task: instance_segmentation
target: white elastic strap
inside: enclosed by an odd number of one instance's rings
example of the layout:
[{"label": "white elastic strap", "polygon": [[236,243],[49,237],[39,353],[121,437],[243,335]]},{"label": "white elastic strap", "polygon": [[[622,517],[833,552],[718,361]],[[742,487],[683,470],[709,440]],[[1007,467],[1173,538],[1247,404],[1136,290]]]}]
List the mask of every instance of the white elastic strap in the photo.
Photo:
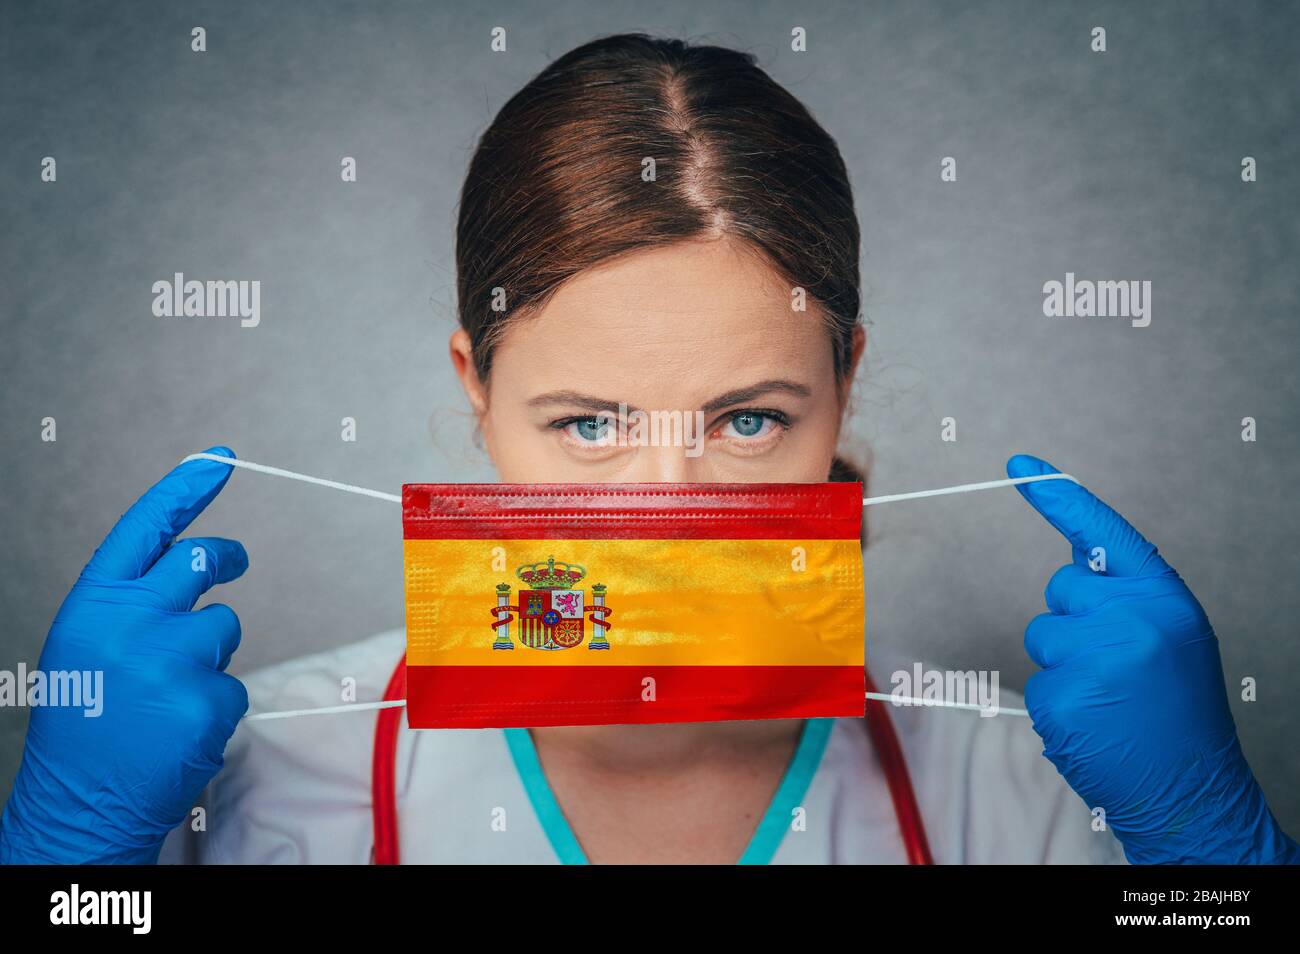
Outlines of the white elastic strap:
[{"label": "white elastic strap", "polygon": [[[260,473],[283,477],[346,492],[400,504],[402,500],[400,496],[358,486],[329,480],[252,462],[208,453],[199,453],[185,457],[181,463],[197,460],[207,460],[226,464]],[[1078,483],[1077,479],[1068,474],[1056,473],[974,483],[906,493],[864,498],[863,507],[885,503],[994,489],[1041,481],[1063,479]]]},{"label": "white elastic strap", "polygon": [[1042,481],[1063,479],[1078,483],[1077,479],[1071,475],[1062,473],[1053,473],[959,485],[929,490],[865,498],[862,503],[864,507],[885,503],[1001,488]]},{"label": "white elastic strap", "polygon": [[[196,460],[207,460],[355,494],[401,504],[401,496],[329,480],[243,460],[207,453],[188,455],[181,463]],[[1041,481],[1063,479],[1079,483],[1071,474],[1056,473],[967,484],[929,490],[864,498],[863,506],[914,499],[987,490]],[[381,702],[348,704],[310,709],[286,710],[250,714],[243,718],[248,721],[255,721],[344,712],[374,710],[405,705],[404,700]],[[866,697],[896,704],[919,705],[927,707],[991,711],[1005,715],[1028,716],[1027,709],[982,706],[976,703],[960,703],[943,700],[927,700],[910,697],[898,697],[877,693],[865,693]]]},{"label": "white elastic strap", "polygon": [[[1029,713],[1025,709],[1009,707],[986,706],[975,703],[960,703],[943,700],[930,700],[913,697],[902,697],[881,693],[866,692],[865,698],[886,702],[899,707],[910,707],[914,706],[962,709],[999,714],[1027,717]],[[261,721],[274,719],[357,711],[369,711],[406,706],[406,700],[392,700],[378,702],[345,704],[336,706],[257,713],[245,716],[245,721]]]},{"label": "white elastic strap", "polygon": [[1024,717],[1028,717],[1028,711],[1022,708],[991,706],[986,706],[976,703],[962,703],[945,700],[935,700],[868,692],[866,698],[889,703],[899,707],[916,707],[951,708]]},{"label": "white elastic strap", "polygon": [[312,715],[320,715],[352,711],[375,710],[405,706],[405,700],[393,700],[378,702],[345,704],[333,706],[291,710],[284,710],[249,714],[244,717],[244,721],[261,721],[284,718],[291,718]]},{"label": "white elastic strap", "polygon": [[329,480],[243,460],[205,453],[188,455],[181,463],[197,460],[206,460],[219,462],[261,473],[283,477],[342,491],[400,504],[401,496],[375,490]]}]

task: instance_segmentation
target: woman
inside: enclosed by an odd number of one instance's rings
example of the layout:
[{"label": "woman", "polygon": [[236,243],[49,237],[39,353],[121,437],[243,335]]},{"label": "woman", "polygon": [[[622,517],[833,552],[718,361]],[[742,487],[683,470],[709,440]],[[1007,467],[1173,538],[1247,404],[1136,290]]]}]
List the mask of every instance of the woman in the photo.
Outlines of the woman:
[{"label": "woman", "polygon": [[[556,61],[506,104],[482,137],[465,181],[456,238],[460,319],[449,352],[500,478],[508,482],[811,482],[860,478],[834,455],[855,369],[866,345],[860,318],[859,233],[846,171],[834,142],[797,101],[739,52],[621,35],[587,44]],[[1072,540],[1076,558],[1049,587],[1049,609],[1026,634],[1044,689],[1028,701],[1041,741],[1026,721],[928,709],[879,709],[871,733],[857,719],[401,732],[392,768],[380,743],[374,763],[393,777],[402,860],[478,862],[976,862],[1105,862],[1122,860],[1117,832],[1133,860],[1284,860],[1295,849],[1273,822],[1235,742],[1213,635],[1189,592],[1136,531],[1082,488],[1056,482],[1023,488],[1027,499]],[[34,713],[24,763],[0,831],[0,856],[11,861],[154,861],[169,830],[168,859],[213,862],[367,862],[376,856],[371,754],[376,719],[361,713],[239,724],[246,689],[224,672],[239,636],[237,619],[221,605],[189,612],[204,589],[242,574],[248,558],[233,540],[172,540],[224,485],[229,466],[196,461],[179,467],[127,514],[93,558],[52,628],[41,668],[104,668],[119,699],[111,721],[79,722],[54,709]],[[260,671],[244,681],[254,711],[380,699],[403,650],[402,632]],[[624,446],[607,438],[626,408],[703,411],[705,425],[697,454],[678,446]],[[913,665],[872,650],[869,669],[883,675]],[[1013,476],[1051,470],[1032,458],[1015,458]],[[1152,692],[1169,720],[1141,709]],[[925,835],[899,834],[919,814]],[[904,760],[915,798],[896,781]],[[1110,570],[1087,566],[1109,547]],[[190,808],[211,779],[202,808]]]}]

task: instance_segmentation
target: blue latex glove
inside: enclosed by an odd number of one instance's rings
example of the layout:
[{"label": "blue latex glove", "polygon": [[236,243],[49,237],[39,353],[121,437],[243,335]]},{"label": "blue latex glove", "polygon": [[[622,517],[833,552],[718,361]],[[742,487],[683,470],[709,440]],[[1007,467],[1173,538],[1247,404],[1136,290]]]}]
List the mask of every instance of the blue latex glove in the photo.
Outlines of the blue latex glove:
[{"label": "blue latex glove", "polygon": [[[1241,749],[1226,694],[1217,638],[1200,604],[1174,570],[1125,519],[1078,484],[1059,479],[1017,486],[1027,501],[1073,545],[1073,562],[1058,570],[1046,588],[1047,613],[1032,619],[1025,634],[1025,650],[1042,670],[1030,677],[1025,702],[1048,757],[1090,808],[1103,807],[1107,824],[1120,840],[1130,863],[1300,863],[1300,849],[1276,824]],[[1030,456],[1015,456],[1006,469],[1012,478],[1059,472],[1049,464]],[[1104,550],[1104,570],[1099,568],[1097,547]]]},{"label": "blue latex glove", "polygon": [[[203,788],[223,765],[224,748],[247,707],[247,692],[238,680],[223,672],[240,640],[239,620],[229,607],[214,604],[193,612],[195,601],[212,586],[240,577],[249,563],[240,543],[215,537],[173,541],[221,490],[234,468],[217,462],[193,461],[176,467],[124,513],[80,575],[53,622],[38,664],[42,671],[102,670],[102,713],[87,719],[82,708],[39,706],[32,709],[22,764],[0,823],[0,863],[151,863],[156,861],[166,834],[184,822]],[[208,453],[234,457],[229,448],[214,447]],[[202,560],[191,552],[202,546]]]}]

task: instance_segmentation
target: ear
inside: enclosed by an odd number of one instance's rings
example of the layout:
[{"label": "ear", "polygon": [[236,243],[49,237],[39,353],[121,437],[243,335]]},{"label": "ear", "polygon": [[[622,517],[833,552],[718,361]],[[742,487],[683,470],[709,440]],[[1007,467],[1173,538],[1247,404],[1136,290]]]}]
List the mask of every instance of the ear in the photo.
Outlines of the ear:
[{"label": "ear", "polygon": [[482,418],[487,409],[487,390],[479,376],[473,360],[473,347],[468,333],[462,328],[458,328],[452,335],[449,342],[449,351],[454,370],[462,385],[473,411],[477,417]]}]

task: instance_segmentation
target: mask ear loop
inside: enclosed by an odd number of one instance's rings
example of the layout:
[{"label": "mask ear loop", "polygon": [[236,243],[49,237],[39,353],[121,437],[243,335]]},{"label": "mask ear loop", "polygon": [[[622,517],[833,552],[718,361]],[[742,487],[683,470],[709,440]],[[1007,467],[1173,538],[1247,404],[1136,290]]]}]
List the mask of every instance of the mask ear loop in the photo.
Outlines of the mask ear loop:
[{"label": "mask ear loop", "polygon": [[[181,463],[196,460],[209,460],[252,471],[286,478],[398,504],[402,503],[402,496],[303,474],[254,462],[207,453],[188,455]],[[864,498],[863,507],[923,498],[988,490],[1048,480],[1068,480],[1075,483],[1080,482],[1070,474],[1054,473],[965,484],[928,490]],[[396,709],[405,705],[405,700],[386,694],[381,702],[357,703],[314,708],[255,713],[244,716],[244,721],[257,721],[344,712]],[[985,707],[975,703],[962,703],[897,696],[867,690],[864,697],[868,700],[938,708],[954,708],[1025,717],[1029,715],[1026,709],[1006,707]],[[405,682],[404,666],[401,670],[403,686]]]}]

